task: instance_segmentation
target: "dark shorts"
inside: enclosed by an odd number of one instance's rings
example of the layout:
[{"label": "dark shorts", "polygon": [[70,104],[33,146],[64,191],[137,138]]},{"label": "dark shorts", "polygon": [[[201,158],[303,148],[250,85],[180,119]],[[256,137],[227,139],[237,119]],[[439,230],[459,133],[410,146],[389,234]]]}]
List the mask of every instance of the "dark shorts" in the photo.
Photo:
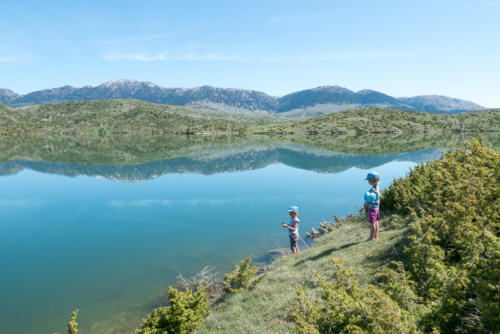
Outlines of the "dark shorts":
[{"label": "dark shorts", "polygon": [[297,243],[298,243],[299,236],[289,236],[290,240],[290,247],[292,250],[293,252],[293,249],[297,247]]},{"label": "dark shorts", "polygon": [[378,221],[379,219],[380,212],[379,209],[377,209],[373,210],[369,209],[365,212],[367,212],[368,220],[370,223],[374,223]]}]

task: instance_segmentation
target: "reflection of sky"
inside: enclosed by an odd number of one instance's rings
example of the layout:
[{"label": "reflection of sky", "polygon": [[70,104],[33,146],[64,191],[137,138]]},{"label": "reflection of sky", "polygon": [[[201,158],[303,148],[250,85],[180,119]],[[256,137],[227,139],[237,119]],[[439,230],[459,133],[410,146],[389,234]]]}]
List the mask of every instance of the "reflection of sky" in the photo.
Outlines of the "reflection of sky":
[{"label": "reflection of sky", "polygon": [[[0,322],[3,326],[22,314],[28,319],[22,333],[37,333],[57,330],[66,319],[64,315],[77,304],[87,315],[87,323],[110,316],[109,312],[129,309],[146,301],[172,283],[179,272],[189,276],[208,264],[215,265],[220,273],[228,271],[235,262],[249,254],[259,256],[272,247],[287,247],[287,234],[279,224],[289,219],[286,210],[291,204],[300,206],[301,229],[302,235],[323,220],[331,220],[333,212],[340,216],[357,211],[362,205],[362,194],[370,187],[364,179],[367,171],[353,167],[338,174],[318,173],[277,164],[258,170],[210,175],[188,174],[168,174],[153,180],[131,183],[122,183],[104,179],[84,176],[70,177],[46,174],[26,170],[16,175],[0,177],[0,263],[3,273],[0,277],[0,286],[9,287],[0,300]],[[402,176],[414,162],[392,162],[375,168],[381,176],[383,187],[389,184],[394,176]],[[46,300],[53,301],[50,310],[44,307]],[[0,332],[15,332],[13,328],[0,328]]]}]

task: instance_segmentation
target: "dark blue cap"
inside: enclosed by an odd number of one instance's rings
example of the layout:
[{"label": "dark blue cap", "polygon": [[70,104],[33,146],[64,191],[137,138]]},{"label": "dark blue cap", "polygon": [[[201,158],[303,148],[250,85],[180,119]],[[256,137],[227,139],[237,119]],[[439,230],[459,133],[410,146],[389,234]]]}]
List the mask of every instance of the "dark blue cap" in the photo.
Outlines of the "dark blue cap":
[{"label": "dark blue cap", "polygon": [[378,173],[376,171],[372,171],[368,173],[365,179],[366,180],[380,178]]}]

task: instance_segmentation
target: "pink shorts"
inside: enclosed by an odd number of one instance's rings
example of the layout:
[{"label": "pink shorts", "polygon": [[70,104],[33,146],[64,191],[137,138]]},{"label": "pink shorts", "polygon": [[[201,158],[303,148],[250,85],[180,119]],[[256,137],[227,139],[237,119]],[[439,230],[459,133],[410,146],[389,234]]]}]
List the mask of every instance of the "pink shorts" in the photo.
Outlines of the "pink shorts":
[{"label": "pink shorts", "polygon": [[378,221],[379,220],[379,216],[380,212],[379,209],[371,210],[369,209],[366,211],[368,216],[368,220],[370,223],[374,223]]}]

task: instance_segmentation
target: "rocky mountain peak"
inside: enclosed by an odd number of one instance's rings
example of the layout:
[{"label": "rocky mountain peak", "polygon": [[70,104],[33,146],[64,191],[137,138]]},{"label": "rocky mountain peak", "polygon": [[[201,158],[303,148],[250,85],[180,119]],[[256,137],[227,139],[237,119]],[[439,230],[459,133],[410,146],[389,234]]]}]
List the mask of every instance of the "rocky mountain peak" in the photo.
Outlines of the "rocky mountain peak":
[{"label": "rocky mountain peak", "polygon": [[374,90],[366,89],[355,92],[337,85],[324,86],[298,91],[279,97],[274,97],[262,92],[253,90],[230,88],[222,88],[206,85],[194,88],[165,88],[150,82],[127,79],[120,79],[105,82],[97,85],[89,85],[79,88],[68,86],[37,91],[24,95],[19,95],[7,89],[0,90],[0,103],[12,106],[19,106],[70,101],[116,99],[135,99],[157,103],[175,105],[186,105],[202,108],[216,109],[228,111],[252,111],[276,113],[301,110],[306,116],[309,109],[319,108],[324,113],[362,107],[381,107],[420,111],[442,112],[451,113],[484,108],[472,102],[436,95],[420,96],[405,98],[396,98]]}]

